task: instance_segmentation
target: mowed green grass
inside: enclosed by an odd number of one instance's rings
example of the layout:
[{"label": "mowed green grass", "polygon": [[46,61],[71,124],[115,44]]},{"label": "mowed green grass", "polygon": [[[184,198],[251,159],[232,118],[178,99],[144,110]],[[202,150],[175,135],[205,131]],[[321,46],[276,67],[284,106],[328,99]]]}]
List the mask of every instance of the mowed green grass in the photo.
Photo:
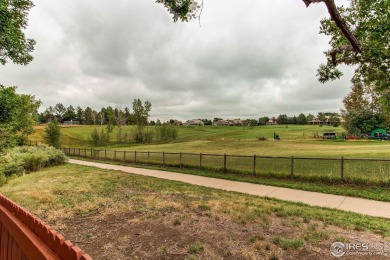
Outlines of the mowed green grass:
[{"label": "mowed green grass", "polygon": [[[99,148],[101,149],[137,151],[202,153],[244,155],[273,156],[316,157],[339,158],[342,156],[350,158],[390,158],[390,141],[355,140],[343,141],[317,140],[313,139],[315,134],[321,135],[325,132],[333,132],[340,133],[344,130],[340,127],[299,126],[293,125],[285,126],[281,125],[274,126],[240,127],[204,126],[178,127],[179,133],[177,140],[166,143],[141,144],[121,143],[116,143],[116,130],[111,135],[111,143],[107,146]],[[89,141],[90,135],[95,126],[73,126],[62,128],[62,147],[83,148],[90,147]],[[29,137],[29,140],[43,142],[44,126],[38,126],[35,133]],[[123,132],[129,134],[135,126],[125,126]],[[275,131],[282,139],[278,141],[273,141],[273,135]],[[257,137],[266,137],[268,141],[258,141]],[[153,132],[153,126],[148,129]],[[99,131],[100,126],[96,127]]]}]

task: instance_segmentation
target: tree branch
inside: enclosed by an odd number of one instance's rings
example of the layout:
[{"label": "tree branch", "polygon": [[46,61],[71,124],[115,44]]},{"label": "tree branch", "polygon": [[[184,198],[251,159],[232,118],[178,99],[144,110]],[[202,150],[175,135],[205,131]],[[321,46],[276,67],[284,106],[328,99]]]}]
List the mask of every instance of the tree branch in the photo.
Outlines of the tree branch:
[{"label": "tree branch", "polygon": [[348,27],[348,26],[345,21],[341,16],[335,4],[334,0],[302,0],[308,8],[310,4],[315,3],[324,2],[327,7],[327,8],[332,20],[335,22],[336,26],[340,29],[342,33],[347,39],[350,43],[353,49],[353,51],[360,53],[362,52],[361,46],[359,42]]},{"label": "tree branch", "polygon": [[338,61],[337,56],[337,54],[341,53],[354,51],[353,47],[350,45],[343,45],[341,46],[336,48],[328,52],[328,54],[332,57],[332,61],[333,65],[336,65],[341,62],[340,58]]},{"label": "tree branch", "polygon": [[324,2],[327,0],[303,0],[304,4],[305,2],[306,7],[309,7],[310,4],[315,3]]}]

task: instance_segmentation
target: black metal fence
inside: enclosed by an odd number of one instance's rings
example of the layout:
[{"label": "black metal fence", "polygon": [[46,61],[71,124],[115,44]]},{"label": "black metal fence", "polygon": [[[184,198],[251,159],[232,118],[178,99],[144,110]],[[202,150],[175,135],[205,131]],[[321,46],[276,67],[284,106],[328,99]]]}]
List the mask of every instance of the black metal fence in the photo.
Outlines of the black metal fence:
[{"label": "black metal fence", "polygon": [[305,179],[335,182],[340,181],[356,183],[370,183],[379,184],[382,186],[390,187],[390,159],[382,159],[332,158],[288,157],[264,156],[252,155],[254,156],[198,153],[147,152],[143,151],[127,151],[91,149],[81,148],[62,148],[65,154],[69,156],[87,158],[98,160],[113,161],[127,163],[162,165],[184,168],[195,168],[204,169],[226,173],[237,173],[254,176],[293,177],[291,178]]}]

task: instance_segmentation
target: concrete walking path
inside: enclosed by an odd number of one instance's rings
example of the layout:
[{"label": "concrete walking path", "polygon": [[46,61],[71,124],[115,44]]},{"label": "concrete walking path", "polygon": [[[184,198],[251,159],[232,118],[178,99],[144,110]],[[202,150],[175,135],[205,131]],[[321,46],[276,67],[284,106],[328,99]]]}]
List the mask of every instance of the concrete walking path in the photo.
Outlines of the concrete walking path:
[{"label": "concrete walking path", "polygon": [[233,181],[215,178],[155,170],[107,164],[70,159],[70,163],[101,168],[121,171],[140,175],[149,176],[165,179],[179,181],[191,184],[230,191],[232,191],[266,197],[295,202],[301,202],[313,206],[332,208],[359,213],[371,216],[390,218],[390,202],[384,202],[352,197],[327,194],[322,193],[298,190],[287,188],[262,185],[243,182]]}]

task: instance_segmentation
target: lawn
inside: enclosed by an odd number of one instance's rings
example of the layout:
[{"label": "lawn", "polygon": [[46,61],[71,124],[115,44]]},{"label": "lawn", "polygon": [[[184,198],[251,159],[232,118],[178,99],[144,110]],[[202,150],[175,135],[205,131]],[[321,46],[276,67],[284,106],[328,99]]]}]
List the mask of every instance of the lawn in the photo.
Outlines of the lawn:
[{"label": "lawn", "polygon": [[386,219],[364,216],[358,214],[309,206],[303,204],[286,202],[229,192],[165,180],[88,167],[66,164],[10,180],[0,191],[44,220],[96,259],[260,259],[329,259],[329,247],[334,241],[381,243],[390,240],[390,222]]},{"label": "lawn", "polygon": [[[224,170],[230,173],[240,173],[246,175],[256,173],[256,177],[269,178],[267,177],[289,178],[292,172],[294,178],[303,181],[335,183],[344,182],[368,186],[372,184],[388,189],[390,184],[390,161],[386,161],[390,156],[390,141],[358,140],[329,140],[313,139],[314,135],[320,135],[324,132],[342,132],[342,128],[312,126],[308,125],[302,126],[297,125],[283,126],[240,127],[206,126],[178,127],[179,135],[177,140],[165,143],[140,144],[120,143],[115,142],[115,130],[111,137],[111,143],[107,146],[94,148],[101,151],[95,151],[92,156],[96,159],[114,159],[118,161],[149,163],[177,166],[181,165],[187,168],[199,168],[214,171]],[[74,148],[68,150],[68,154],[92,157],[88,139],[95,126],[67,126],[62,128],[62,147]],[[29,137],[33,141],[42,141],[44,126],[38,126],[35,134]],[[383,158],[385,161],[376,161],[360,160],[366,158]],[[272,139],[274,131],[280,135],[281,140],[277,141]],[[132,130],[133,126],[125,126],[123,131],[128,133]],[[258,141],[257,136],[267,137],[268,141]],[[327,159],[310,160],[314,157]],[[267,157],[285,157],[283,158],[265,158]],[[347,160],[355,157],[359,160]],[[226,162],[223,154],[227,154]],[[149,132],[155,129],[150,127]],[[215,154],[220,156],[214,156],[209,154]],[[244,155],[249,157],[238,157]]]},{"label": "lawn", "polygon": [[[315,157],[338,158],[342,156],[350,158],[390,158],[390,142],[372,141],[365,140],[357,141],[333,141],[313,140],[315,134],[321,135],[325,132],[335,132],[339,133],[344,132],[342,128],[312,126],[308,125],[302,126],[297,125],[283,126],[277,126],[240,127],[206,126],[178,127],[179,131],[178,139],[172,142],[164,143],[143,144],[119,143],[115,142],[116,134],[115,130],[111,135],[111,143],[102,149],[132,150],[157,152],[175,152],[208,153],[241,155],[278,156]],[[90,135],[95,126],[67,126],[62,128],[62,147],[83,148],[90,147],[89,141]],[[29,140],[43,142],[43,134],[44,126],[37,126],[34,134],[29,137]],[[272,140],[274,131],[281,136],[281,141],[276,141]],[[133,126],[125,126],[123,131],[129,133],[133,128]],[[267,141],[257,141],[258,136],[263,136],[267,138]],[[153,132],[153,126],[148,129]]]}]

